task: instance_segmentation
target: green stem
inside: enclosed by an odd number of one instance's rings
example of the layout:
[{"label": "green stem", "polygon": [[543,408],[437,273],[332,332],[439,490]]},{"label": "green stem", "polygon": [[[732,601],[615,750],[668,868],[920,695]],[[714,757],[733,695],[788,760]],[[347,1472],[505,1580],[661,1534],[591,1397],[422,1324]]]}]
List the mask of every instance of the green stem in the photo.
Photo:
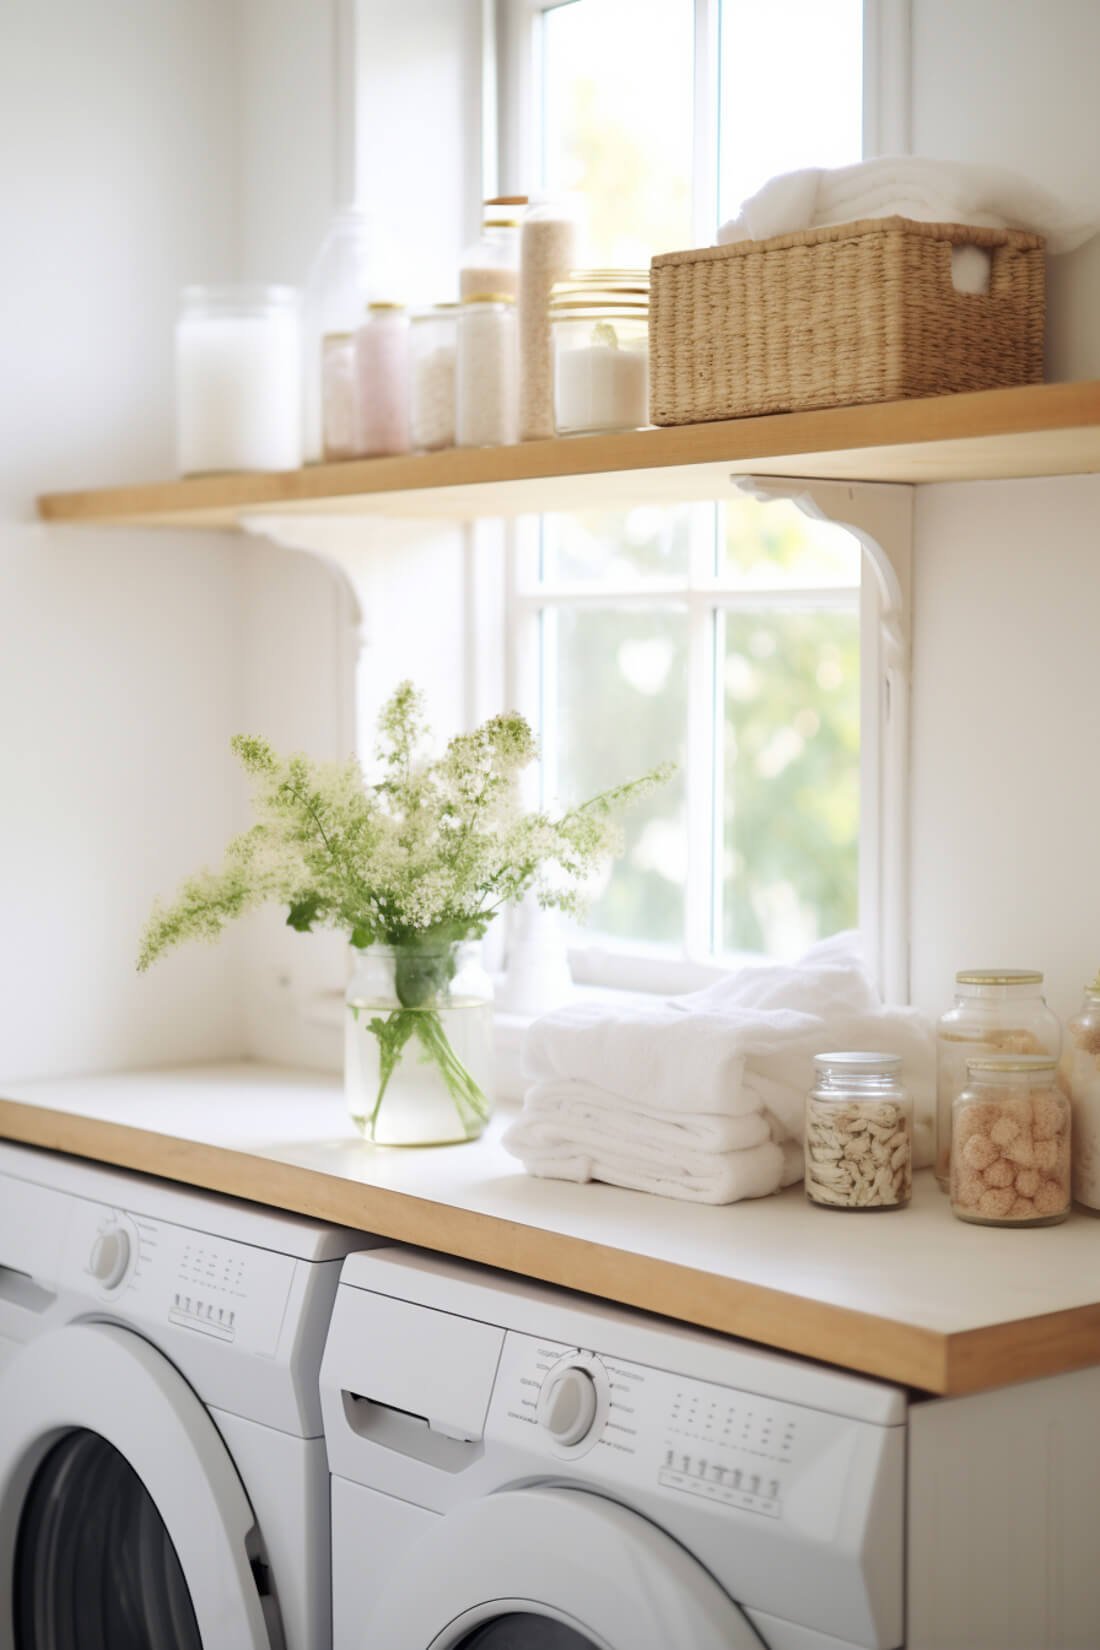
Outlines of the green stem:
[{"label": "green stem", "polygon": [[454,1050],[444,1028],[439,1012],[433,1009],[400,1008],[391,1011],[385,1020],[377,1016],[369,1022],[369,1028],[378,1040],[380,1051],[380,1084],[373,1109],[367,1121],[367,1133],[372,1139],[387,1090],[404,1054],[405,1046],[413,1035],[417,1036],[427,1058],[437,1066],[444,1084],[454,1104],[464,1131],[469,1136],[489,1118],[489,1104],[479,1085]]}]

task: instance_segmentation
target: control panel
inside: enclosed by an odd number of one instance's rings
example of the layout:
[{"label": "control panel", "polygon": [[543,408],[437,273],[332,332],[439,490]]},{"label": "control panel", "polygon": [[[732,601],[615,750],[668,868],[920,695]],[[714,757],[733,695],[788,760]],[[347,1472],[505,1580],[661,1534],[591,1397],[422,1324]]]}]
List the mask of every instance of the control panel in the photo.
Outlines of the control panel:
[{"label": "control panel", "polygon": [[720,1512],[741,1512],[761,1519],[784,1520],[794,1511],[799,1528],[829,1540],[839,1517],[857,1425],[843,1419],[743,1391],[620,1360],[597,1349],[578,1348],[509,1331],[501,1356],[487,1430],[530,1450],[560,1459],[585,1456],[585,1469],[631,1488],[653,1488],[687,1504],[707,1503]]},{"label": "control panel", "polygon": [[154,1324],[168,1324],[262,1356],[275,1357],[297,1262],[289,1257],[152,1219],[136,1213],[83,1201],[72,1205],[66,1244],[66,1270],[75,1288],[102,1300],[114,1315]]}]

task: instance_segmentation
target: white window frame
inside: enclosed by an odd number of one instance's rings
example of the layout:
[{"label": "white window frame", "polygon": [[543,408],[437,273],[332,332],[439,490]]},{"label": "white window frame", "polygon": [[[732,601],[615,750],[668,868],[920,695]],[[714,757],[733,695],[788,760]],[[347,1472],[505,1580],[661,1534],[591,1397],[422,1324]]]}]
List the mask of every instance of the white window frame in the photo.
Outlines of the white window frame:
[{"label": "white window frame", "polygon": [[[865,550],[860,600],[861,694],[860,920],[870,969],[888,1000],[908,1001],[908,648],[912,486],[804,481],[757,481],[759,496],[793,498],[807,511],[853,527]],[[531,105],[540,87],[535,73],[533,25],[540,13],[571,0],[480,0],[482,47],[479,106],[483,194],[522,189],[532,174]],[[461,691],[464,718],[470,725],[513,701],[519,665],[516,618],[516,546],[526,528],[522,521],[481,520],[464,529],[465,600],[462,616],[465,668]],[[864,0],[864,153],[905,152],[909,147],[909,68],[910,0]],[[386,592],[373,575],[379,549],[365,523],[302,516],[249,522],[253,531],[291,547],[317,552],[344,571],[354,595],[355,622],[347,628],[349,677],[374,625],[388,624]],[[593,943],[573,956],[576,978],[588,983],[660,992],[686,991],[722,972],[721,964],[689,947],[682,959]],[[693,0],[697,27],[695,148],[700,157],[712,157],[709,176],[701,159],[694,215],[698,240],[710,240],[717,206],[718,0]],[[357,80],[364,40],[360,0],[332,0],[344,29],[333,121],[340,195],[359,180],[356,158],[365,140],[370,113]],[[477,222],[476,180],[470,179],[467,213],[472,234]],[[695,612],[712,604],[711,592],[696,591]],[[746,477],[730,476],[730,487],[746,485]],[[692,816],[698,821],[701,803],[696,793]],[[388,524],[377,524],[388,544]]]},{"label": "white window frame", "polygon": [[[908,815],[908,614],[911,489],[847,485],[839,492],[795,481],[761,484],[761,496],[794,498],[808,513],[851,525],[864,548],[859,602],[861,647],[860,924],[868,963],[883,993],[897,1001],[908,1001],[907,819]],[[541,119],[537,27],[544,14],[574,0],[484,0],[494,65],[483,133],[486,193],[518,191],[539,172],[534,137]],[[701,671],[702,633],[716,609],[760,605],[761,593],[742,594],[725,589],[703,570],[710,551],[710,533],[693,534],[691,585],[649,586],[647,593],[603,587],[574,591],[571,599],[595,605],[673,603],[688,610],[690,627],[686,829],[694,851],[715,843],[715,752],[701,748],[717,718],[697,715],[701,695],[712,690],[713,674]],[[666,949],[596,940],[570,950],[572,972],[579,983],[654,991],[686,990],[715,976],[731,958],[713,954],[707,942],[715,927],[696,877],[689,882],[684,955],[671,960]],[[864,155],[909,148],[909,68],[910,0],[864,0]],[[719,31],[720,0],[693,0],[695,19],[695,123],[693,137],[693,228],[700,245],[711,241],[718,211]],[[526,710],[537,700],[528,678],[537,654],[536,615],[570,598],[564,589],[533,589],[520,575],[538,532],[537,517],[506,526],[505,698]],[[775,605],[789,598],[788,592],[770,592]],[[553,745],[553,729],[543,729],[544,743]]]}]

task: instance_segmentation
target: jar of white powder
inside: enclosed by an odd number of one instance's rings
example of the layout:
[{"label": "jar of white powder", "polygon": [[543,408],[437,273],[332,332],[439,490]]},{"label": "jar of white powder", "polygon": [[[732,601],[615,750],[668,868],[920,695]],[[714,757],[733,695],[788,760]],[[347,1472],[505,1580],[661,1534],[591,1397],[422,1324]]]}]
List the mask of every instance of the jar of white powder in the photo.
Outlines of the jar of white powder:
[{"label": "jar of white powder", "polygon": [[302,391],[298,293],[292,288],[273,286],[190,286],[183,291],[175,338],[177,463],[182,475],[238,471],[276,471],[296,468],[302,459]]},{"label": "jar of white powder", "polygon": [[517,346],[515,305],[511,295],[500,293],[474,294],[460,306],[456,370],[456,438],[458,446],[481,446],[514,443],[517,437]]},{"label": "jar of white powder", "polygon": [[553,335],[555,429],[559,435],[635,429],[648,423],[648,273],[632,271],[589,271],[574,273],[568,280],[556,283],[547,306]]},{"label": "jar of white powder", "polygon": [[458,304],[442,303],[413,314],[411,328],[411,443],[416,450],[435,450],[452,446],[455,442],[455,394]]},{"label": "jar of white powder", "polygon": [[554,436],[553,364],[548,302],[555,282],[565,279],[576,262],[577,227],[572,213],[562,204],[548,202],[532,207],[523,218],[520,231],[520,267],[518,314],[519,336],[519,439],[524,440],[546,438]]},{"label": "jar of white powder", "polygon": [[357,412],[357,453],[361,456],[393,455],[408,452],[410,445],[409,395],[410,363],[410,324],[404,305],[391,302],[373,302],[368,305],[367,318],[355,333],[355,393]]}]

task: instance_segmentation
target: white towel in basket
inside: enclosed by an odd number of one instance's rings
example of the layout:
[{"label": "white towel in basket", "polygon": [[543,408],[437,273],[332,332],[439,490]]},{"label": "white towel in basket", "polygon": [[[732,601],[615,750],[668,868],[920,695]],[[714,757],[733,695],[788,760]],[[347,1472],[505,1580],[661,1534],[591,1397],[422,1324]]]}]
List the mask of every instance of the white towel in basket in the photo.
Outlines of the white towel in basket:
[{"label": "white towel in basket", "polygon": [[950,222],[997,228],[1017,228],[1045,236],[1050,254],[1072,251],[1100,228],[1100,212],[1068,204],[1043,187],[1005,168],[905,156],[877,158],[844,168],[802,170],[776,176],[742,204],[739,215],[719,228],[718,243],[764,239],[798,230],[895,215],[927,222]]}]

